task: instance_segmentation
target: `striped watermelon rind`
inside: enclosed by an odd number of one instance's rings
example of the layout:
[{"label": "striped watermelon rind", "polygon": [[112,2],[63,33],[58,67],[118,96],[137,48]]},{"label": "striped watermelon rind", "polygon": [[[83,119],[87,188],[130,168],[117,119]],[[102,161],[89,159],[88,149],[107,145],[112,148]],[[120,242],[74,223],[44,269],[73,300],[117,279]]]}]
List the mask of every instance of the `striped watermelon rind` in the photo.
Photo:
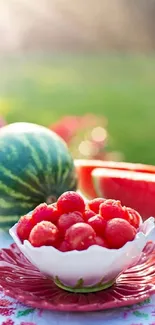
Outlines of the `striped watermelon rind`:
[{"label": "striped watermelon rind", "polygon": [[73,160],[64,141],[52,131],[42,126],[29,123],[16,123],[3,127],[0,131],[0,227],[7,229],[17,222],[20,216],[35,208],[39,203],[44,202],[51,203],[57,199],[62,193],[68,190],[76,190],[77,182]]}]

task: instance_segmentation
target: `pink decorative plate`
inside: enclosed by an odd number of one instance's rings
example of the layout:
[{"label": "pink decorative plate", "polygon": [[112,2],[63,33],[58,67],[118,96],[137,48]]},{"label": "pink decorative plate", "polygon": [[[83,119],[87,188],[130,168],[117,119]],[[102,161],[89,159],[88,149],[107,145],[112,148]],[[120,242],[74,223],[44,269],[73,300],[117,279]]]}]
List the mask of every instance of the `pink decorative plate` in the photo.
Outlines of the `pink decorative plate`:
[{"label": "pink decorative plate", "polygon": [[33,307],[44,309],[64,311],[93,311],[106,309],[134,304],[144,300],[154,293],[155,293],[155,244],[149,242],[145,248],[137,265],[129,269],[120,276],[119,276],[115,285],[108,289],[96,293],[82,294],[75,294],[64,291],[55,286],[51,279],[47,278],[43,275],[24,257],[15,244],[11,245],[9,249],[0,249],[0,287],[1,285],[7,295],[17,299],[19,301]]}]

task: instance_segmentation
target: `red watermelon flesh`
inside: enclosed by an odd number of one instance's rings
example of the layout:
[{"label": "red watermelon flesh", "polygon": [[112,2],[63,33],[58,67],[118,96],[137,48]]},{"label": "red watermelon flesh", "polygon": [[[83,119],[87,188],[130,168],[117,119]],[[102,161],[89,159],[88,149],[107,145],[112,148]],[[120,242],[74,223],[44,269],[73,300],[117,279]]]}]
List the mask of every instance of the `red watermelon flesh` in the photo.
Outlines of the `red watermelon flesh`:
[{"label": "red watermelon flesh", "polygon": [[144,173],[154,173],[155,175],[155,166],[141,164],[122,162],[107,161],[97,160],[90,160],[78,159],[80,160],[75,160],[74,162],[78,176],[78,180],[79,182],[78,186],[81,192],[90,199],[94,198],[98,196],[95,189],[93,184],[91,175],[92,171],[96,168],[104,168],[120,170],[136,171]]},{"label": "red watermelon flesh", "polygon": [[103,169],[95,169],[92,173],[92,178],[96,192],[99,197],[103,197],[109,199],[113,199],[120,200],[121,204],[132,208],[138,211],[141,215],[144,220],[151,216],[155,216],[155,174],[138,172],[132,171],[121,170],[111,169],[101,168]]}]

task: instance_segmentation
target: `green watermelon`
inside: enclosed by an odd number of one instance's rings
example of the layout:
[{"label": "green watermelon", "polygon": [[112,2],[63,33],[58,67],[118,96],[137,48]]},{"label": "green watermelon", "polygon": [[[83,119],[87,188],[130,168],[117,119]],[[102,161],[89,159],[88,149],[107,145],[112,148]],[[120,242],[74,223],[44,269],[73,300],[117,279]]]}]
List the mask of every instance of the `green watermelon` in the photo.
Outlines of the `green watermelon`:
[{"label": "green watermelon", "polygon": [[42,126],[29,123],[14,123],[0,129],[0,227],[7,229],[17,222],[20,216],[25,214],[34,209],[39,203],[44,202],[51,203],[56,201],[59,196],[64,192],[68,190],[76,190],[76,185],[77,181],[72,158],[64,141],[52,131]]}]

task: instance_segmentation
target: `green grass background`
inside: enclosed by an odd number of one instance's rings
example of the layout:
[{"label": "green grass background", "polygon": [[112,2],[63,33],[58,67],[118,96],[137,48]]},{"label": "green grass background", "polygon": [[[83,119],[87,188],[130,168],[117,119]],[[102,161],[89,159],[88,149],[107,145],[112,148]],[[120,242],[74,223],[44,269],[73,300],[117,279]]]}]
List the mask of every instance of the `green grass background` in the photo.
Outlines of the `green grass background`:
[{"label": "green grass background", "polygon": [[79,115],[90,112],[106,116],[108,120],[108,130],[110,134],[109,148],[123,152],[126,161],[131,161],[155,164],[155,56],[129,55],[62,55],[45,55],[21,57],[4,58],[0,60],[0,114],[4,116],[8,122],[23,121],[27,121],[47,125],[55,121],[63,115],[70,114],[77,114]]}]

